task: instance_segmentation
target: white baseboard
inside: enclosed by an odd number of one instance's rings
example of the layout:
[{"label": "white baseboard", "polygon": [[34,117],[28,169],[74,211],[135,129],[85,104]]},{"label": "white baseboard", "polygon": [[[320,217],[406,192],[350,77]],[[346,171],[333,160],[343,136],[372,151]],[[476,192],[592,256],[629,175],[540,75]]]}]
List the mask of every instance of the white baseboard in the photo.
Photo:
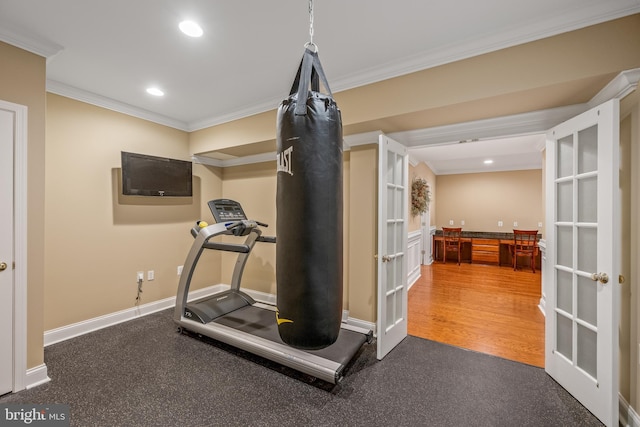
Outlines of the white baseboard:
[{"label": "white baseboard", "polygon": [[408,279],[408,285],[407,290],[411,289],[411,288],[417,281],[421,276],[421,271],[419,268],[416,273],[411,275],[410,276]]},{"label": "white baseboard", "polygon": [[[131,308],[51,330],[44,332],[44,347],[50,345],[121,323],[173,307],[175,306],[175,297],[170,297],[165,299],[145,304],[138,307]],[[229,288],[229,285],[220,284],[196,290],[189,293],[189,300],[197,299],[220,292]],[[252,290],[242,290],[257,301],[272,305],[276,304],[276,295]],[[375,324],[357,319],[352,318],[348,316],[348,310],[343,311],[343,320],[348,324],[371,330],[375,330]],[[46,366],[45,368],[45,378],[46,376]]]},{"label": "white baseboard", "polygon": [[640,415],[636,412],[634,410],[619,393],[619,424],[624,427],[640,427]]},{"label": "white baseboard", "polygon": [[28,369],[26,372],[26,383],[25,387],[28,389],[44,384],[50,381],[47,372],[47,368],[45,364],[43,364],[36,367]]},{"label": "white baseboard", "polygon": [[[175,306],[176,297],[170,297],[165,299],[145,304],[138,306],[73,324],[47,331],[44,334],[44,347],[85,334],[150,314]],[[228,289],[228,285],[223,285],[220,284],[193,291],[189,293],[189,300],[200,298]]]},{"label": "white baseboard", "polygon": [[371,322],[365,321],[347,316],[346,323],[349,325],[361,328],[366,330],[370,330],[373,331],[374,336],[376,336],[376,324]]}]

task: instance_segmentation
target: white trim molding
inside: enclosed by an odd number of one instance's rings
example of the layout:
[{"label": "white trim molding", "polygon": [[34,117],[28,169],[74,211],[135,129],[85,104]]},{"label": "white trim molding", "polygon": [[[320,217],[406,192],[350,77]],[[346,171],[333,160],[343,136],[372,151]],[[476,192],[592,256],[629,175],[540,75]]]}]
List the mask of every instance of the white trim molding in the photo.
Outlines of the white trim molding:
[{"label": "white trim molding", "polygon": [[542,314],[546,316],[546,291],[545,286],[548,280],[545,278],[548,268],[546,265],[546,239],[540,239],[538,243],[538,247],[540,248],[541,256],[541,296],[538,307],[542,313]]},{"label": "white trim molding", "polygon": [[[170,308],[175,307],[175,296],[123,310],[47,331],[44,334],[44,347],[121,323],[132,320]],[[206,297],[228,289],[230,285],[222,284],[212,286],[196,290],[189,293],[189,301]],[[259,302],[275,305],[276,301],[276,295],[252,290],[244,289],[243,291]],[[353,326],[375,331],[375,324],[348,316],[348,310],[343,310],[343,322]],[[29,381],[30,387],[47,382],[46,368],[43,364],[44,368],[38,367],[30,376]]]},{"label": "white trim molding", "polygon": [[624,427],[640,427],[640,416],[629,404],[623,396],[619,393],[619,424]]},{"label": "white trim molding", "polygon": [[[171,297],[164,299],[152,302],[139,306],[123,310],[83,321],[44,332],[44,347],[111,326],[131,320],[163,310],[175,306],[176,297]],[[228,288],[228,285],[220,284],[196,290],[189,293],[189,300],[200,298],[219,292]]]},{"label": "white trim molding", "polygon": [[27,154],[28,148],[28,110],[26,106],[0,100],[0,108],[14,113],[14,187],[13,191],[14,199],[14,272],[13,313],[14,317],[13,336],[14,351],[13,358],[13,392],[23,390],[27,382],[27,311],[28,262],[27,249],[28,241],[27,237],[28,205],[27,201],[28,189],[27,182],[28,158]]},{"label": "white trim molding", "polygon": [[422,239],[422,233],[420,229],[412,232],[408,233],[407,244],[407,259],[408,275],[407,279],[408,289],[410,289],[413,285],[421,276],[421,261]]},{"label": "white trim molding", "polygon": [[636,89],[640,80],[640,68],[633,69],[624,71],[619,74],[611,81],[597,94],[588,102],[589,109],[593,108],[609,100],[616,98],[621,99]]},{"label": "white trim molding", "polygon": [[28,369],[26,373],[26,389],[28,389],[42,385],[49,382],[50,378],[48,376],[46,364],[42,364],[36,367]]},{"label": "white trim molding", "polygon": [[389,136],[406,146],[411,148],[456,143],[467,140],[491,139],[510,136],[542,133],[558,124],[587,110],[588,106],[584,104],[573,105],[513,115],[447,125],[402,132],[389,133]]}]

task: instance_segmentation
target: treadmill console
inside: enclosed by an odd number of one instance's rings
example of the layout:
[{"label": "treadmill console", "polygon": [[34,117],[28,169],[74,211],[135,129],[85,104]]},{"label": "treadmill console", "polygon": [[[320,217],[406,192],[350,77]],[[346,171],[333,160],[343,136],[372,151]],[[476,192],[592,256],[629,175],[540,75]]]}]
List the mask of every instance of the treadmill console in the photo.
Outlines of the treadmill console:
[{"label": "treadmill console", "polygon": [[208,202],[208,205],[216,222],[221,223],[231,221],[239,221],[246,220],[247,218],[240,204],[234,200],[226,199],[216,199]]}]

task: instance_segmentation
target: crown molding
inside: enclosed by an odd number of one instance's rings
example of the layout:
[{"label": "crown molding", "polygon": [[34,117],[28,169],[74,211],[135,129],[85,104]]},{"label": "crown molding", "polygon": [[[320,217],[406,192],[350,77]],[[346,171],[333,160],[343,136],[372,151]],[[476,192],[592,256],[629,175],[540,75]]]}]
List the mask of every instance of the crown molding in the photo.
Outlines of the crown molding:
[{"label": "crown molding", "polygon": [[44,38],[39,38],[32,35],[27,36],[19,31],[4,27],[6,28],[0,28],[0,41],[4,42],[27,51],[46,58],[48,61],[64,50],[64,47]]},{"label": "crown molding", "polygon": [[[596,4],[539,22],[519,27],[507,32],[499,32],[457,44],[443,46],[416,54],[401,61],[383,64],[336,80],[331,84],[335,92],[354,88],[491,52],[582,28],[640,12],[640,0],[625,0],[625,4],[614,10],[604,2]],[[54,81],[48,81],[47,86],[51,92],[95,105],[185,131],[190,132],[218,125],[275,109],[281,100],[277,99],[270,99],[218,116],[187,122],[164,116]],[[64,47],[45,39],[25,35],[14,29],[2,28],[0,32],[0,40],[45,57],[50,60],[62,51]]]},{"label": "crown molding", "polygon": [[242,119],[254,115],[277,109],[282,99],[278,100],[269,100],[258,103],[246,108],[237,110],[223,115],[213,117],[190,122],[186,126],[187,131],[191,132],[219,125],[236,120]]},{"label": "crown molding", "polygon": [[427,69],[507,48],[576,30],[633,14],[640,13],[640,0],[627,0],[625,5],[614,10],[604,2],[581,8],[577,10],[573,9],[570,12],[528,25],[520,26],[509,31],[501,31],[460,43],[447,45],[418,53],[399,62],[388,63],[365,70],[360,70],[356,74],[332,81],[334,93]]},{"label": "crown molding", "polygon": [[[446,175],[469,174],[477,173],[498,172],[520,171],[525,170],[541,170],[540,165],[530,165],[523,165],[515,167],[511,166],[497,167],[491,168],[490,172],[485,168],[454,169],[448,170],[445,172],[432,169],[432,172],[437,175]],[[427,164],[430,168],[432,167]]]},{"label": "crown molding", "polygon": [[568,119],[587,110],[588,106],[584,103],[574,105],[502,117],[488,119],[422,129],[402,132],[390,133],[389,136],[406,146],[413,148],[423,146],[456,143],[462,140],[473,140],[539,133],[543,132]]},{"label": "crown molding", "polygon": [[349,135],[343,137],[343,145],[345,150],[348,150],[352,147],[363,145],[373,144],[377,144],[379,139],[379,135],[384,133],[382,131],[379,130],[357,134]]},{"label": "crown molding", "polygon": [[56,94],[121,113],[184,131],[189,131],[187,124],[185,122],[168,117],[155,113],[106,97],[55,81],[51,80],[47,80],[46,87],[47,92]]},{"label": "crown molding", "polygon": [[611,99],[617,98],[621,99],[636,89],[640,80],[640,68],[627,70],[620,73],[586,104],[590,107],[588,108],[593,108]]},{"label": "crown molding", "polygon": [[[500,32],[461,43],[443,46],[416,54],[399,61],[387,63],[334,80],[331,85],[334,93],[359,87],[469,58],[545,38],[576,30],[640,12],[640,2],[636,0],[628,0],[628,6],[611,11],[609,6],[603,3],[571,11],[571,13],[526,26],[522,26],[507,32]],[[271,99],[244,109],[240,109],[228,114],[190,122],[187,127],[189,131],[195,131],[272,110],[278,106],[281,100]]]},{"label": "crown molding", "polygon": [[254,155],[251,155],[229,159],[222,160],[200,155],[193,155],[191,160],[195,163],[207,165],[221,168],[268,162],[276,162],[277,154],[276,152],[270,152],[266,153],[262,153]]}]

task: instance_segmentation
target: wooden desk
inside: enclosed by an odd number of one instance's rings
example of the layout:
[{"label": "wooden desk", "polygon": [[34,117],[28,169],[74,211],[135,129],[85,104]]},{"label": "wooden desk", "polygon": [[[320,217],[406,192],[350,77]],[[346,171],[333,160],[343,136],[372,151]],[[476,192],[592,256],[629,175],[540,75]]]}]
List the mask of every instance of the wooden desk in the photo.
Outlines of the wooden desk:
[{"label": "wooden desk", "polygon": [[[471,235],[466,236],[463,230],[461,260],[465,262],[482,264],[513,265],[513,262],[510,248],[514,242],[512,233],[495,233],[473,232],[466,232]],[[433,236],[432,247],[433,261],[442,261],[442,251],[443,237],[441,233]],[[536,257],[536,268],[540,269],[541,259],[539,250]]]},{"label": "wooden desk", "polygon": [[[461,237],[461,262],[472,262],[471,256],[472,250],[471,246],[472,242],[472,239],[467,237]],[[443,235],[434,235],[433,237],[432,252],[434,261],[441,261],[442,257]],[[457,258],[447,258],[457,263]]]}]

